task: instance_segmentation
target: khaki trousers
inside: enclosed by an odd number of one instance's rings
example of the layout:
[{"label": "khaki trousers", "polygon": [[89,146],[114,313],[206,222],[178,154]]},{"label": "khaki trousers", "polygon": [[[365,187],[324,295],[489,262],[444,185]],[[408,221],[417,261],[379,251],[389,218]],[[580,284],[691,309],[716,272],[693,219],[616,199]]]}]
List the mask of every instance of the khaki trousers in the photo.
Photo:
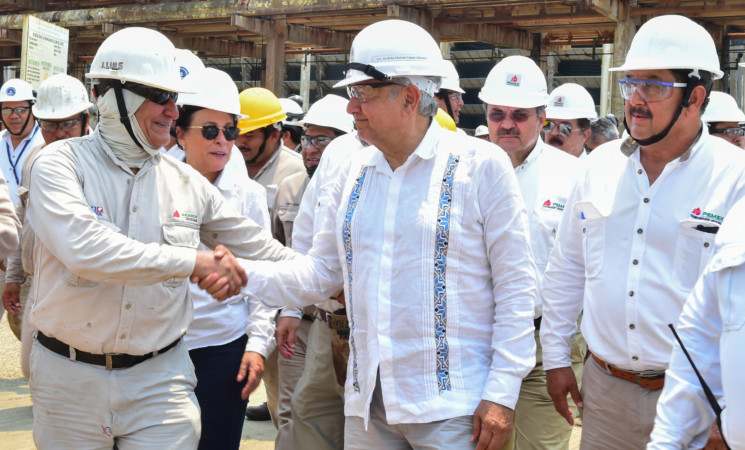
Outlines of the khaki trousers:
[{"label": "khaki trousers", "polygon": [[305,367],[292,398],[293,425],[292,430],[294,443],[304,450],[338,450],[344,448],[344,388],[337,383],[331,350],[332,331],[327,324],[316,319],[311,326],[307,345]]},{"label": "khaki trousers", "polygon": [[279,354],[277,358],[279,378],[276,428],[277,426],[277,435],[275,439],[275,450],[292,450],[303,448],[302,444],[296,445],[293,439],[293,416],[291,408],[291,401],[297,385],[304,369],[306,358],[306,350],[309,332],[313,321],[302,318],[296,333],[297,339],[293,359],[286,359]]},{"label": "khaki trousers", "polygon": [[[547,391],[546,384],[546,375],[542,362],[542,348],[539,336],[539,330],[535,330],[536,352],[536,366],[523,380],[517,405],[515,411],[515,425],[516,433],[515,450],[560,450],[567,449],[572,430],[566,419],[555,410],[553,402]],[[572,339],[572,352],[571,356],[572,368],[581,387],[582,369],[586,352],[586,345],[580,331]],[[577,417],[577,409],[570,398],[569,403],[575,417]]]},{"label": "khaki trousers", "polygon": [[581,450],[633,450],[644,449],[649,441],[656,414],[656,405],[662,389],[650,390],[631,382],[620,379],[604,371],[592,358],[588,358],[584,370],[584,377],[581,391],[584,405],[582,416],[583,420]]}]

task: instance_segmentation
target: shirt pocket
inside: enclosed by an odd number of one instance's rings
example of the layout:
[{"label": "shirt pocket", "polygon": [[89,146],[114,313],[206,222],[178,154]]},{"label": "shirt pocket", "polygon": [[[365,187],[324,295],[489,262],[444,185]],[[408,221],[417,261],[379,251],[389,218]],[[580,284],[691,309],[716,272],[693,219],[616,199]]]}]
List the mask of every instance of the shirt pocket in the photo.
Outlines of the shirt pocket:
[{"label": "shirt pocket", "polygon": [[711,229],[718,229],[718,224],[711,222],[692,219],[687,219],[680,222],[676,242],[673,263],[672,283],[675,288],[686,292],[691,290],[711,258],[715,233],[703,231],[695,228],[699,226]]},{"label": "shirt pocket", "polygon": [[[197,249],[200,242],[198,224],[167,222],[162,225],[163,243],[178,247]],[[163,285],[167,287],[179,287],[185,282],[185,278],[178,278],[174,277],[163,282]]]},{"label": "shirt pocket", "polygon": [[600,213],[598,209],[590,202],[578,202],[575,206],[574,213],[580,215],[580,221],[582,237],[582,247],[584,258],[585,275],[587,279],[597,277],[600,273],[603,265],[605,245],[606,223],[606,216]]}]

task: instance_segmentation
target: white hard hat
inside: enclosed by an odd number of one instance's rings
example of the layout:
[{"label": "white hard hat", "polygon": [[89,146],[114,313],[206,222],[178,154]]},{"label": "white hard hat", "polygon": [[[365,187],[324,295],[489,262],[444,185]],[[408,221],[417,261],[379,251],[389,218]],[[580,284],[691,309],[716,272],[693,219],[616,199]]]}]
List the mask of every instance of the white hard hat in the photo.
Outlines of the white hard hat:
[{"label": "white hard hat", "polygon": [[239,99],[239,93],[235,83],[227,73],[214,68],[203,68],[191,72],[186,79],[189,88],[196,93],[188,93],[180,94],[176,105],[181,106],[189,105],[223,112],[234,115],[239,119],[247,118],[248,116],[241,114],[241,109]]},{"label": "white hard hat", "polygon": [[86,112],[89,108],[93,106],[89,99],[87,91],[82,82],[75,78],[65,74],[60,73],[52,76],[43,81],[39,88],[37,102],[33,105],[32,110],[34,116],[39,119],[52,120],[62,119],[70,117]]},{"label": "white hard hat", "polygon": [[721,122],[735,122],[740,123],[745,122],[745,113],[738,107],[735,99],[730,95],[723,92],[712,91],[710,94],[710,99],[702,118],[706,123]]},{"label": "white hard hat", "polygon": [[710,34],[701,26],[686,17],[675,15],[665,15],[652,18],[640,27],[633,39],[625,61],[622,66],[608,69],[612,71],[653,70],[667,69],[671,70],[680,69],[703,70],[710,72],[715,80],[723,77],[715,44]]},{"label": "white hard hat", "polygon": [[442,79],[440,90],[446,90],[458,92],[462,94],[466,92],[460,87],[459,75],[457,70],[452,62],[448,60],[443,60],[445,75]]},{"label": "white hard hat", "polygon": [[485,125],[480,125],[475,129],[474,136],[476,136],[477,137],[487,135],[489,134],[488,127]]},{"label": "white hard hat", "polygon": [[598,118],[593,98],[587,90],[580,85],[573,83],[566,83],[556,88],[552,91],[546,111],[546,119],[589,119],[594,120]]},{"label": "white hard hat", "polygon": [[505,58],[492,68],[486,79],[485,83],[479,94],[479,98],[487,104],[518,108],[525,108],[546,106],[548,101],[547,86],[545,76],[533,60],[524,56],[514,55]]},{"label": "white hard hat", "polygon": [[353,40],[350,55],[350,62],[347,66],[345,79],[333,86],[337,88],[363,81],[375,79],[385,81],[393,77],[405,77],[422,90],[432,95],[439,89],[441,78],[444,74],[443,61],[439,46],[430,34],[418,25],[400,20],[385,20],[367,26]]},{"label": "white hard hat", "polygon": [[35,98],[32,85],[23,80],[19,79],[10,79],[0,87],[0,102],[27,101],[35,102]]},{"label": "white hard hat", "polygon": [[204,64],[200,58],[190,50],[186,49],[176,49],[175,52],[176,63],[179,68],[179,72],[181,79],[186,78],[190,73],[194,73],[205,68]]},{"label": "white hard hat", "polygon": [[346,133],[354,132],[354,117],[346,112],[348,100],[333,94],[329,94],[316,102],[310,107],[303,120],[297,123],[297,125],[306,127],[312,125],[337,129]]},{"label": "white hard hat", "polygon": [[176,62],[174,46],[169,39],[157,31],[145,28],[132,27],[117,31],[105,39],[96,53],[92,62],[90,72],[84,76],[94,79],[112,79],[124,82],[132,82],[173,92],[189,92],[182,80],[179,68]]},{"label": "white hard hat", "polygon": [[304,114],[302,108],[294,101],[287,98],[280,98],[278,99],[283,110],[287,117],[287,118],[282,120],[282,125],[287,125],[296,126],[301,119],[303,118]]}]

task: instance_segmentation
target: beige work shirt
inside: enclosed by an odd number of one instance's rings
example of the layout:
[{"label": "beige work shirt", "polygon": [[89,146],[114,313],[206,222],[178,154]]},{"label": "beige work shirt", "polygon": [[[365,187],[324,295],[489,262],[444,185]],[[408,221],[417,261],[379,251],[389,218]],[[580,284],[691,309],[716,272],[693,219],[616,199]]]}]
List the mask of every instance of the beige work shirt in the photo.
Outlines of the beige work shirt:
[{"label": "beige work shirt", "polygon": [[221,242],[235,253],[253,259],[280,259],[292,257],[291,251],[275,241],[252,220],[239,216],[205,178],[189,166],[158,154],[148,159],[136,175],[120,160],[96,131],[92,135],[50,144],[37,158],[31,171],[28,218],[37,235],[34,251],[35,268],[30,321],[33,327],[76,348],[93,353],[113,353],[144,354],[164,347],[184,334],[193,317],[187,278],[193,272],[199,241],[212,248]]},{"label": "beige work shirt", "polygon": [[274,209],[274,214],[272,217],[272,231],[275,239],[281,242],[287,246],[292,248],[292,241],[293,223],[298,213],[301,199],[310,180],[310,178],[306,172],[299,172],[285,178],[279,185],[275,200]]},{"label": "beige work shirt", "polygon": [[306,172],[301,155],[282,145],[264,165],[252,179],[265,187],[267,194],[268,209],[271,217],[273,216],[273,208],[278,186],[280,182],[290,175],[300,172]]}]

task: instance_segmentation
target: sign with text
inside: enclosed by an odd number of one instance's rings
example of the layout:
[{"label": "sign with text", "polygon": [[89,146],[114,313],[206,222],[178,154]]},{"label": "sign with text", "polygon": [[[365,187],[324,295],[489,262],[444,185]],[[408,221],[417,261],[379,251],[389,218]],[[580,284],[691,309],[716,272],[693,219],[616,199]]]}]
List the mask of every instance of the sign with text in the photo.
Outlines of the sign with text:
[{"label": "sign with text", "polygon": [[21,64],[21,78],[30,83],[37,90],[42,81],[54,74],[67,72],[67,64],[69,37],[69,30],[29,15],[24,17]]}]

